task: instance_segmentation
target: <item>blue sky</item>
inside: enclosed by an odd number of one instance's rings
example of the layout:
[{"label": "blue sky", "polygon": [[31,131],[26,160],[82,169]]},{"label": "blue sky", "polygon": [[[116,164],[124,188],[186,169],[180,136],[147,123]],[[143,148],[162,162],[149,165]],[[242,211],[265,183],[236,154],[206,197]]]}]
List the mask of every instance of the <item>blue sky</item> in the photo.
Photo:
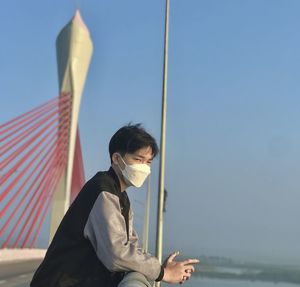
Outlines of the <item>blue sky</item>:
[{"label": "blue sky", "polygon": [[[194,0],[170,0],[170,28],[166,174],[166,187],[169,193],[165,221],[165,251],[179,250],[184,254],[206,254],[300,263],[299,249],[300,245],[299,209],[300,133],[299,125],[300,87],[299,1],[254,0],[250,1]],[[98,170],[106,169],[109,164],[107,145],[112,134],[121,126],[129,122],[141,122],[159,141],[163,50],[164,1],[133,1],[21,1],[11,0],[2,3],[0,11],[0,31],[1,35],[0,58],[1,108],[0,119],[4,122],[56,96],[58,92],[55,40],[60,30],[70,20],[78,4],[83,18],[89,28],[94,45],[94,51],[82,101],[79,122],[87,179]],[[153,166],[152,187],[151,247],[154,251],[158,163],[158,159]],[[136,201],[143,201],[146,189],[128,191],[135,208],[137,230],[141,229],[142,208]]]}]

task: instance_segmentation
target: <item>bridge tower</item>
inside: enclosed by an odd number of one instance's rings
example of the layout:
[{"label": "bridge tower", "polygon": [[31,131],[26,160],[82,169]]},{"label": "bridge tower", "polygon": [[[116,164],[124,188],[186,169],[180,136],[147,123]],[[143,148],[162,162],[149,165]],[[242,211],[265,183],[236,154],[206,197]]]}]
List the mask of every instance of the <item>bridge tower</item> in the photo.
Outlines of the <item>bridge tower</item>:
[{"label": "bridge tower", "polygon": [[79,10],[77,10],[74,16],[68,24],[62,29],[57,38],[56,43],[57,58],[59,85],[59,91],[61,96],[69,94],[71,98],[71,106],[70,125],[68,145],[68,158],[67,165],[60,179],[55,192],[52,203],[52,208],[50,234],[50,239],[51,241],[57,228],[61,220],[68,208],[71,202],[71,190],[74,159],[75,147],[78,130],[78,118],[82,93],[84,86],[91,58],[93,50],[93,45],[91,40],[89,31],[82,19]]}]

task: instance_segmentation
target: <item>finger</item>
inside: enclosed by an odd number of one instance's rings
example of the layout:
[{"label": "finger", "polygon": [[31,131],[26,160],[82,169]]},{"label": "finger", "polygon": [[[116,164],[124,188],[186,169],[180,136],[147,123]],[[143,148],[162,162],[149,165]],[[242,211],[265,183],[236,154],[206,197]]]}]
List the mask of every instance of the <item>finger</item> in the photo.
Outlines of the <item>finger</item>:
[{"label": "finger", "polygon": [[190,270],[188,271],[194,272],[195,271],[195,267],[192,265],[184,265],[185,270]]},{"label": "finger", "polygon": [[185,272],[185,274],[191,274],[195,271],[189,270],[191,269],[186,269]]},{"label": "finger", "polygon": [[168,263],[172,262],[174,259],[179,253],[179,251],[175,252],[170,255],[169,256],[167,260]]},{"label": "finger", "polygon": [[189,277],[185,276],[183,276],[183,278],[180,282],[180,284],[184,284],[188,279],[189,281]]},{"label": "finger", "polygon": [[182,277],[186,279],[184,280],[188,280],[191,276],[192,274],[191,273],[187,273]]},{"label": "finger", "polygon": [[186,272],[187,271],[194,272],[195,271],[195,267],[192,265],[185,265],[184,267]]},{"label": "finger", "polygon": [[182,260],[183,265],[192,264],[196,264],[200,262],[200,260],[196,259],[187,259],[183,261]]},{"label": "finger", "polygon": [[192,273],[189,273],[187,277],[188,280],[192,275]]}]

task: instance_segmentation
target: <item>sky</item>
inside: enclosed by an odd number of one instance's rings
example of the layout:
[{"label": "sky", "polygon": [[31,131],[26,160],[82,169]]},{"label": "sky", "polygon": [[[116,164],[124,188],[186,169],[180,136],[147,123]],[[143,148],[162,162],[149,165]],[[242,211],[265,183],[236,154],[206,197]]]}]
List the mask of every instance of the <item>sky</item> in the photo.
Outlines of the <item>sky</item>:
[{"label": "sky", "polygon": [[[180,250],[183,257],[203,254],[255,260],[300,264],[300,195],[299,191],[300,153],[300,129],[299,125],[300,89],[299,83],[300,73],[299,1],[259,0],[170,0],[169,70],[168,85],[167,119],[166,172],[165,184],[168,194],[164,228],[164,253]],[[79,123],[86,178],[90,178],[99,170],[105,170],[109,167],[108,142],[115,131],[128,122],[140,123],[160,141],[160,135],[164,18],[165,3],[161,0],[142,1],[134,0],[105,1],[101,0],[71,1],[62,0],[42,1],[33,0],[23,1],[11,0],[1,2],[0,17],[0,75],[1,97],[0,119],[3,123],[59,95],[55,48],[55,40],[60,30],[73,16],[77,7],[90,31],[94,50],[81,104]],[[150,250],[155,251],[156,214],[159,158],[153,163],[151,179],[152,186]],[[135,213],[135,225],[141,235],[143,207],[146,192],[144,188],[128,190]]]}]

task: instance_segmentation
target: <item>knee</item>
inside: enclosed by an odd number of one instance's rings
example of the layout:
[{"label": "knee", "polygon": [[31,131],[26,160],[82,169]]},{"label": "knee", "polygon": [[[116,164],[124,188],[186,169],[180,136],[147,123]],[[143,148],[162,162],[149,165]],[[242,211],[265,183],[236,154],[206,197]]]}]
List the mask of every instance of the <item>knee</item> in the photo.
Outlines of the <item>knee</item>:
[{"label": "knee", "polygon": [[151,287],[153,286],[144,275],[138,272],[129,272],[123,279],[119,284],[118,287]]}]

